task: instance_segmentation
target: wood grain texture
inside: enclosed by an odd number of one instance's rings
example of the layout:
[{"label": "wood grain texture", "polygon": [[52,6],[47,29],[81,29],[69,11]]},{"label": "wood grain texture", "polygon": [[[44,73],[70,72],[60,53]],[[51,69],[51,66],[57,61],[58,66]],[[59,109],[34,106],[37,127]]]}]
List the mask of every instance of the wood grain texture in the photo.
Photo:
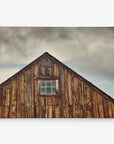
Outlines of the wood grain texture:
[{"label": "wood grain texture", "polygon": [[[109,97],[108,96],[81,77],[80,77],[63,65],[53,58],[48,55],[44,55],[41,59],[36,61],[31,65],[30,64],[28,68],[23,69],[19,74],[5,83],[0,88],[0,118],[114,118],[114,101]],[[41,95],[40,92],[40,83],[42,79],[45,80],[56,80],[56,95]]]}]

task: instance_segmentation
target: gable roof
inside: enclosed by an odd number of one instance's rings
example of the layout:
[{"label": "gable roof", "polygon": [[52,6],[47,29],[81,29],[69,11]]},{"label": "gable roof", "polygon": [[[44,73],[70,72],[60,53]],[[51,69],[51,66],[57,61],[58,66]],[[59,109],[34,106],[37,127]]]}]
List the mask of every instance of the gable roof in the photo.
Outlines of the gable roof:
[{"label": "gable roof", "polygon": [[33,65],[38,62],[38,61],[42,59],[46,56],[60,65],[66,69],[70,72],[72,73],[81,80],[90,86],[91,86],[105,95],[102,95],[109,100],[110,99],[114,104],[114,99],[110,96],[97,87],[93,84],[77,73],[67,66],[51,55],[47,52],[46,52],[32,62],[26,66],[18,72],[2,83],[0,85],[0,89],[6,84],[10,81],[12,80],[19,75],[24,71],[28,69]]}]

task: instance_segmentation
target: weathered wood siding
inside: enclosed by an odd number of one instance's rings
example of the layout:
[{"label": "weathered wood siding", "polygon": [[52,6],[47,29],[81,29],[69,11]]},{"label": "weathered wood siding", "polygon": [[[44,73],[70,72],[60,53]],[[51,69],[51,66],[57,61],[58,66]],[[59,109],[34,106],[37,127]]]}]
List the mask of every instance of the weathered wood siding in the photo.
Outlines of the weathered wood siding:
[{"label": "weathered wood siding", "polygon": [[[54,60],[52,58],[51,60],[46,58],[50,62],[48,66],[40,64],[45,60],[45,56],[40,61],[36,62],[27,69],[23,70],[20,74],[6,82],[1,88],[0,91],[0,118],[114,118],[114,101],[112,100],[92,85],[81,78],[77,76],[68,69],[67,69],[63,66]],[[44,78],[57,79],[59,80],[58,96],[41,96],[39,91],[40,89],[40,85],[39,80],[42,79],[46,79]]]}]

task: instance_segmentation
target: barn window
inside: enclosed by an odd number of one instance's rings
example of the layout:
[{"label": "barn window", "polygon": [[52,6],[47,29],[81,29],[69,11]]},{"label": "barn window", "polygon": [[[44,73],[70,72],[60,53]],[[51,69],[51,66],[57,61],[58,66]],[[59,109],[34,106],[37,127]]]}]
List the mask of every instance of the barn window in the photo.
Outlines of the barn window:
[{"label": "barn window", "polygon": [[41,80],[40,85],[40,94],[43,95],[56,95],[57,94],[58,84],[58,80]]}]

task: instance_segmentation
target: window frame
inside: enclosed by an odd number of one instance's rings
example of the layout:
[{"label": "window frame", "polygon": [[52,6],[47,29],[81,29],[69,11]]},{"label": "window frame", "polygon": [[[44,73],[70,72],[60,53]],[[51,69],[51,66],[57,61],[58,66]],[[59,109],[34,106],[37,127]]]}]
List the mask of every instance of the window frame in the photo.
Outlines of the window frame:
[{"label": "window frame", "polygon": [[[55,95],[56,93],[56,80],[41,80],[40,85],[40,94],[43,95]],[[42,91],[44,88],[44,92]],[[53,91],[54,88],[54,93]],[[44,86],[43,84],[44,82]],[[48,90],[49,88],[49,92]],[[54,82],[54,83],[53,84],[53,82]]]},{"label": "window frame", "polygon": [[[39,87],[39,96],[44,97],[48,97],[59,96],[60,94],[60,79],[58,78],[40,78],[38,79]],[[42,94],[41,91],[41,81],[45,80],[43,81],[53,80],[51,81],[56,80],[54,81],[58,80],[58,84],[57,82],[58,85],[55,86],[56,90],[58,86],[58,92],[54,94],[49,94],[45,93],[47,94]]]}]

